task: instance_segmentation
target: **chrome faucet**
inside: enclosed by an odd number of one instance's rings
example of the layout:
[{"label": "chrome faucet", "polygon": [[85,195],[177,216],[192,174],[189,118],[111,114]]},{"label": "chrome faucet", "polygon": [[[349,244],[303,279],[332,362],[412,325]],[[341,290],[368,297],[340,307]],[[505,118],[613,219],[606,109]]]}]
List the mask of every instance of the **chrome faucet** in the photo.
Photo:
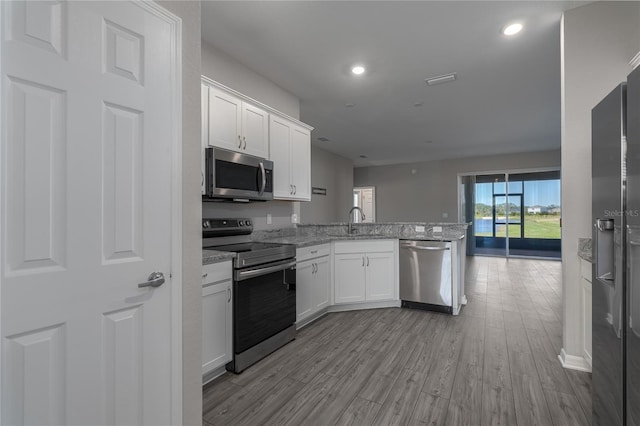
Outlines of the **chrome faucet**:
[{"label": "chrome faucet", "polygon": [[366,218],[364,213],[360,207],[355,206],[350,209],[349,213],[348,234],[352,234],[353,230],[353,214],[354,210],[356,210],[360,212],[361,216],[361,221],[364,221]]}]

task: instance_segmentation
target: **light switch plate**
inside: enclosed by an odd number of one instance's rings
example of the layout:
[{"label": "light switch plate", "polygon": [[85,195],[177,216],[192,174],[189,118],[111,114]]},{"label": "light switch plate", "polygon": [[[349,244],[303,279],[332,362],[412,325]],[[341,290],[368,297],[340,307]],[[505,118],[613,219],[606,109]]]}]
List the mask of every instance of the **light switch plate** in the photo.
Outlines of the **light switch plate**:
[{"label": "light switch plate", "polygon": [[425,231],[425,227],[420,225],[417,225],[415,228],[416,233],[424,233]]}]

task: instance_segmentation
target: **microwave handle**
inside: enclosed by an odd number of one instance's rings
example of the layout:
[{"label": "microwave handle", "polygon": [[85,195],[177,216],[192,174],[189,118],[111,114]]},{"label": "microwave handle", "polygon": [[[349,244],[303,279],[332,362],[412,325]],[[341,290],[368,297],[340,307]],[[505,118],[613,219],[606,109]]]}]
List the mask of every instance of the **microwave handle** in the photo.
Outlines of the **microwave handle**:
[{"label": "microwave handle", "polygon": [[262,180],[261,185],[260,194],[261,196],[264,192],[266,185],[266,174],[263,162],[259,162],[259,165],[261,173]]}]

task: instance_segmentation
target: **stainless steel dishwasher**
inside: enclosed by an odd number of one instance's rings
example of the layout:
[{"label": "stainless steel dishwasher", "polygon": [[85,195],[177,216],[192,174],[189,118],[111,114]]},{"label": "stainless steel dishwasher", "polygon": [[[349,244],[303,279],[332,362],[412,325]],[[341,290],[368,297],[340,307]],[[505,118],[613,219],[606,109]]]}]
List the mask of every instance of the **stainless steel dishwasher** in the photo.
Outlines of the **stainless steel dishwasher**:
[{"label": "stainless steel dishwasher", "polygon": [[442,241],[400,240],[400,247],[399,262],[400,298],[404,307],[431,310],[448,313],[453,313],[452,246],[452,242]]}]

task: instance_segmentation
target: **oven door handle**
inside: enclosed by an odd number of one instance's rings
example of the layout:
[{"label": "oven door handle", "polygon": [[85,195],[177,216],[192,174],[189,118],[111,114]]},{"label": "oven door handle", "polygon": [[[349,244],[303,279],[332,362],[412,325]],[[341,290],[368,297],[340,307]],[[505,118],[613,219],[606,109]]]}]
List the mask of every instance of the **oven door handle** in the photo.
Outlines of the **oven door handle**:
[{"label": "oven door handle", "polygon": [[275,272],[287,269],[296,265],[296,260],[287,260],[276,264],[265,267],[261,267],[245,270],[235,272],[235,281],[241,281]]}]

